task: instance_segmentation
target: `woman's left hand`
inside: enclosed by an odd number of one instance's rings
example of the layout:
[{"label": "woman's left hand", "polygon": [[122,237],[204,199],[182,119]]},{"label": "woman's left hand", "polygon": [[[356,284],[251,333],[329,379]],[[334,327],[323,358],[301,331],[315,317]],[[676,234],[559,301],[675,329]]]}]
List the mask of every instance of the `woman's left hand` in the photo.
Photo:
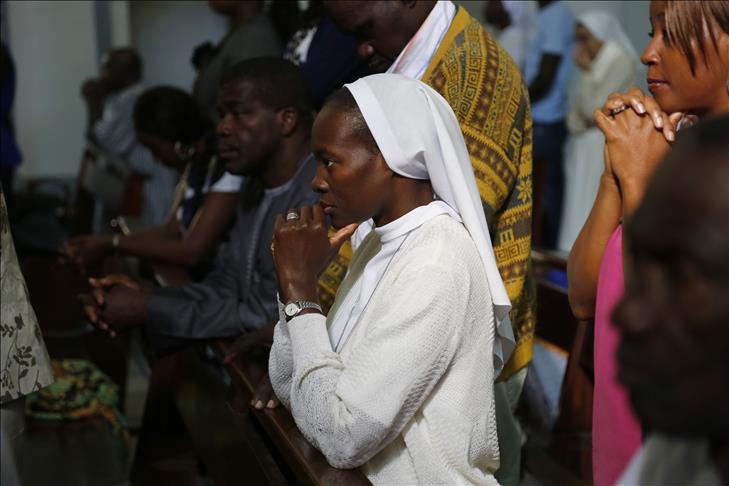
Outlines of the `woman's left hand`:
[{"label": "woman's left hand", "polygon": [[[342,244],[354,233],[359,224],[351,224],[340,229],[330,238],[323,209],[319,204],[298,209],[290,209],[285,216],[279,215],[276,220],[272,247],[274,263],[278,276],[280,300],[284,302],[301,299],[317,302],[317,281],[319,276],[337,253]],[[291,214],[297,214],[298,218],[290,218]]]}]

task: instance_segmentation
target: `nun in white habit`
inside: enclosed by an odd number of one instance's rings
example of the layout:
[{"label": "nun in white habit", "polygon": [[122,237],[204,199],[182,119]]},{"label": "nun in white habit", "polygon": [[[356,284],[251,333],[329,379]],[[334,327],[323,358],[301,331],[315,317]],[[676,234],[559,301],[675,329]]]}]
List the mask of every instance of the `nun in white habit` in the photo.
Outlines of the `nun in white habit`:
[{"label": "nun in white habit", "polygon": [[636,72],[640,63],[638,55],[616,17],[606,12],[590,10],[577,18],[575,61],[581,71],[578,79],[576,95],[572,100],[567,120],[570,137],[567,142],[565,165],[565,193],[557,248],[568,253],[586,221],[595,200],[604,168],[603,158],[604,137],[593,121],[593,113],[600,108],[611,93],[627,91],[634,83]]},{"label": "nun in white habit", "polygon": [[[495,263],[491,242],[469,157],[457,120],[446,100],[424,83],[396,74],[379,74],[360,79],[334,95],[316,117],[311,146],[320,163],[312,185],[321,195],[321,205],[292,210],[278,219],[272,246],[279,282],[281,318],[275,330],[268,371],[274,391],[293,416],[301,432],[336,468],[361,468],[373,484],[498,484],[494,474],[500,465],[494,401],[494,379],[513,350],[514,340],[508,316],[510,303]],[[328,317],[321,314],[316,301],[317,276],[358,224],[368,221],[373,227],[356,250]],[[327,233],[327,216],[335,230]]]}]

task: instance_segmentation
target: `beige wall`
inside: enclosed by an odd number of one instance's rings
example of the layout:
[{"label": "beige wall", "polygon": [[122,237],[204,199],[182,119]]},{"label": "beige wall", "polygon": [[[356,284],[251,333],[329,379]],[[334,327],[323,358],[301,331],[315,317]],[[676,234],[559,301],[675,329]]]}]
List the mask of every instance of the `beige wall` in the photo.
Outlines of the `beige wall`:
[{"label": "beige wall", "polygon": [[76,174],[82,148],[86,114],[79,96],[79,87],[82,80],[96,73],[98,58],[95,39],[94,4],[88,1],[23,1],[7,1],[6,8],[9,44],[16,63],[17,85],[14,113],[17,137],[24,156],[19,175],[67,175]]},{"label": "beige wall", "polygon": [[191,89],[194,75],[194,70],[190,62],[194,47],[205,41],[216,43],[224,36],[227,30],[227,20],[221,15],[214,13],[203,0],[149,0],[129,2],[131,41],[143,57],[145,68],[145,84],[149,86],[162,84],[173,85],[186,90]]}]

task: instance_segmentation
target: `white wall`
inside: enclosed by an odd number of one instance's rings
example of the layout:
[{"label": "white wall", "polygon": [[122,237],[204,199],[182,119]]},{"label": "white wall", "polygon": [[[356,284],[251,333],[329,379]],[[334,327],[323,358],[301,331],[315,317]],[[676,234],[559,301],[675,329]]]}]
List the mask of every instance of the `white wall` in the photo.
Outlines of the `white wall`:
[{"label": "white wall", "polygon": [[138,49],[144,61],[144,81],[147,86],[163,84],[176,86],[186,90],[191,90],[194,72],[190,61],[194,47],[205,41],[218,42],[227,32],[227,20],[210,9],[205,2],[200,0],[154,1],[129,1],[130,22],[132,45]]},{"label": "white wall", "polygon": [[128,0],[112,0],[107,2],[110,13],[111,27],[111,39],[113,47],[122,47],[131,45],[130,6]]},{"label": "white wall", "polygon": [[17,90],[14,108],[14,117],[17,136],[24,158],[19,174],[23,176],[50,175],[67,176],[76,174],[81,154],[86,120],[85,108],[79,95],[80,84],[86,78],[96,74],[98,61],[95,38],[93,2],[60,0],[52,1],[7,1],[6,9],[10,48],[15,59],[17,75]]}]

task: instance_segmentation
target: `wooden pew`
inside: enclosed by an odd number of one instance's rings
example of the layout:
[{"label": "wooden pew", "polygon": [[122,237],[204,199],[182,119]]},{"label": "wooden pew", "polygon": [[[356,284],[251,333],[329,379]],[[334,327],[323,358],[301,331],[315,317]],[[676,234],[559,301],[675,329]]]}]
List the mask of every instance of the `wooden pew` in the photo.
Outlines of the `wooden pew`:
[{"label": "wooden pew", "polygon": [[[273,442],[285,461],[288,468],[292,470],[298,480],[304,484],[317,485],[358,485],[371,484],[360,470],[344,470],[332,468],[321,454],[309,444],[298,429],[291,415],[282,405],[276,409],[251,410],[254,418]],[[268,353],[259,351],[250,353],[237,359],[229,368],[234,380],[235,395],[245,407],[252,398],[256,385],[267,370]],[[215,346],[219,357],[227,355],[230,344],[224,341],[218,341]]]},{"label": "wooden pew", "polygon": [[[568,352],[568,359],[560,395],[559,414],[546,452],[560,465],[568,470],[580,484],[592,484],[592,442],[591,438],[593,381],[592,370],[592,359],[593,322],[576,320],[569,306],[567,290],[548,280],[547,273],[551,269],[566,271],[566,259],[562,255],[532,250],[532,260],[537,289],[537,336]],[[527,468],[529,462],[527,453]]]},{"label": "wooden pew", "polygon": [[[241,355],[227,367],[232,383],[225,394],[221,388],[222,383],[209,372],[194,352],[189,350],[153,362],[143,429],[132,478],[133,484],[150,484],[150,478],[157,484],[180,484],[185,474],[156,474],[150,471],[148,465],[139,464],[154,457],[154,451],[146,443],[150,438],[144,429],[157,429],[157,441],[171,430],[169,423],[177,420],[183,423],[196,454],[200,456],[211,478],[218,484],[244,484],[362,485],[370,483],[360,470],[343,470],[332,468],[321,453],[309,444],[298,429],[290,413],[282,405],[273,410],[255,410],[249,405],[258,381],[267,372],[268,350],[259,347]],[[179,286],[191,281],[183,267],[158,262],[151,262],[152,273],[159,286]],[[231,341],[218,340],[210,343],[221,363],[230,350]],[[229,441],[227,449],[221,452],[215,433]],[[122,218],[118,222],[120,229],[129,231],[125,222]],[[170,411],[170,402],[159,408],[169,397],[176,410]],[[161,435],[156,420],[164,421]],[[227,430],[221,430],[221,424],[229,426]],[[170,418],[171,411],[179,416]]]}]

